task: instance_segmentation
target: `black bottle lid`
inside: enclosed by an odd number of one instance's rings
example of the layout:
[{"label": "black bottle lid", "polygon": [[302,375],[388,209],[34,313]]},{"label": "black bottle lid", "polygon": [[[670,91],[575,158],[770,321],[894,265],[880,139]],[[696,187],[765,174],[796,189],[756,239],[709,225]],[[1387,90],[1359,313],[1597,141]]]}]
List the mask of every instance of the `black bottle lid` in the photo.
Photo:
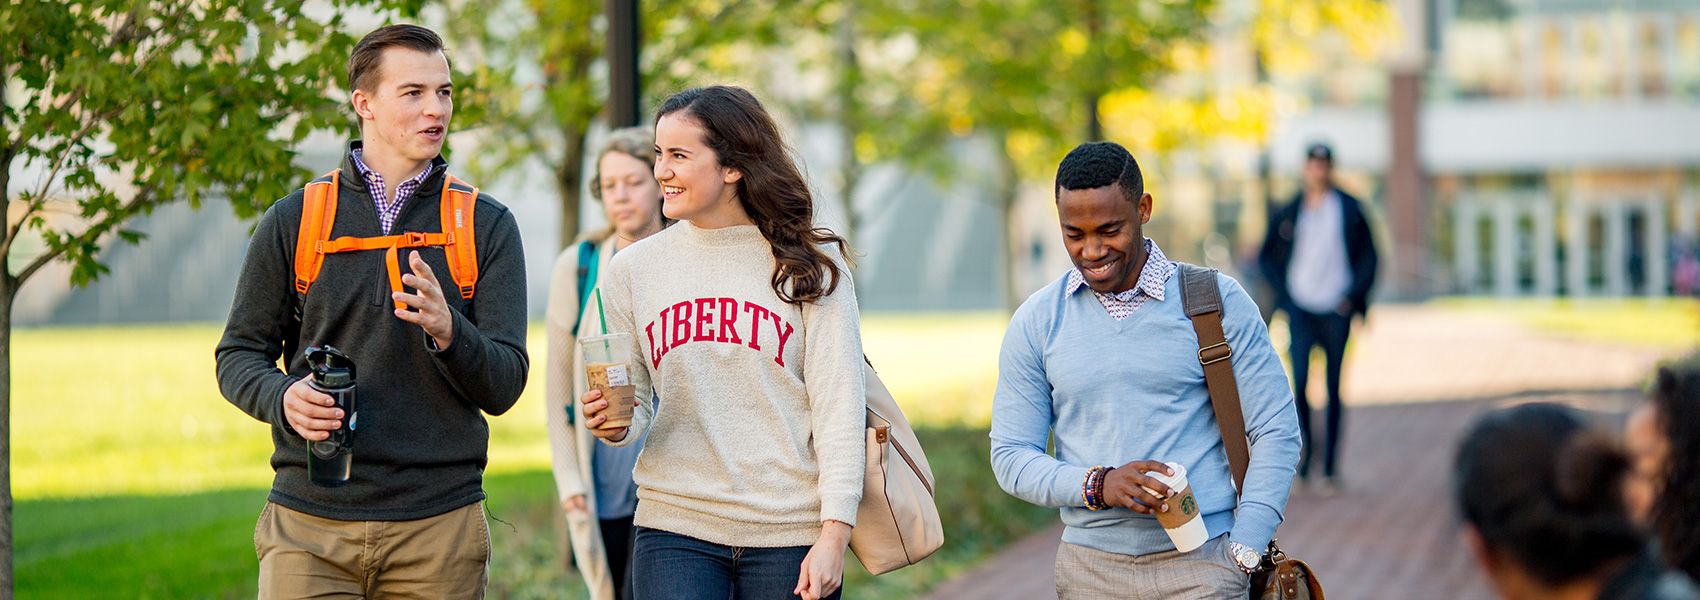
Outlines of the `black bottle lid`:
[{"label": "black bottle lid", "polygon": [[306,358],[312,371],[314,381],[322,386],[330,388],[341,388],[355,385],[355,366],[351,358],[333,347],[327,345],[310,347],[305,352]]}]

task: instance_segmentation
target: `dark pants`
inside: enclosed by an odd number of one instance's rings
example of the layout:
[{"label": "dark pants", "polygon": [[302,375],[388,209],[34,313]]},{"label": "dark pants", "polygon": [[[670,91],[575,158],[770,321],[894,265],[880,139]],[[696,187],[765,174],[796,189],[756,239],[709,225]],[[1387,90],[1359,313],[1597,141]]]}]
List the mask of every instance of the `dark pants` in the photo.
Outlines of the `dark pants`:
[{"label": "dark pants", "polygon": [[635,534],[632,515],[623,518],[609,519],[599,519],[599,525],[610,575],[614,584],[616,597],[621,600],[632,600],[632,576],[629,568],[633,549],[633,538]]},{"label": "dark pants", "polygon": [[1342,406],[1340,384],[1344,355],[1350,331],[1350,317],[1335,313],[1325,314],[1310,313],[1301,309],[1289,309],[1288,313],[1291,343],[1290,350],[1296,406],[1300,425],[1303,450],[1298,472],[1301,478],[1308,478],[1314,448],[1311,421],[1311,406],[1308,399],[1308,383],[1312,348],[1320,345],[1326,357],[1326,438],[1323,448],[1323,474],[1331,479],[1336,474],[1338,446],[1341,440]]},{"label": "dark pants", "polygon": [[[811,548],[807,546],[772,548],[735,547],[720,545],[665,531],[639,527],[635,534],[633,564],[633,589],[638,600],[676,599],[737,600],[793,599],[803,560]],[[825,598],[833,600],[840,599],[842,589]]]}]

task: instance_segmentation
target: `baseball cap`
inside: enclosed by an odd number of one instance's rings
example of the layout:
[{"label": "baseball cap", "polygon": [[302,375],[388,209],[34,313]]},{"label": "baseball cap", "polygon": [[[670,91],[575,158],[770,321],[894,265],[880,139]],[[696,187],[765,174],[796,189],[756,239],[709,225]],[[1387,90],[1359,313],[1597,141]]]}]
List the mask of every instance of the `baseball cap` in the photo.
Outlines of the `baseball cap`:
[{"label": "baseball cap", "polygon": [[1319,159],[1331,162],[1333,160],[1331,148],[1325,143],[1318,142],[1312,144],[1307,148],[1306,153],[1307,159]]}]

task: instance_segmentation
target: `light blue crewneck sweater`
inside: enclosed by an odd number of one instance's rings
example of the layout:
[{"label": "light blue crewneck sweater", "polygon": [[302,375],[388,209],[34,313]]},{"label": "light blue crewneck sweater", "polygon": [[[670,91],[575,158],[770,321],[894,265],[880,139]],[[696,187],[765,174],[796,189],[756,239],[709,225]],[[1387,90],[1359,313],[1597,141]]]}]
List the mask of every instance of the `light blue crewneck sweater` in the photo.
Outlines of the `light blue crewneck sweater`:
[{"label": "light blue crewneck sweater", "polygon": [[[1140,309],[1119,322],[1111,317],[1087,286],[1065,295],[1067,277],[1062,277],[1030,296],[1014,314],[1003,341],[993,413],[991,459],[997,480],[1007,493],[1036,504],[1060,508],[1066,542],[1117,554],[1142,555],[1175,549],[1155,518],[1124,509],[1088,511],[1081,493],[1087,469],[1100,465],[1117,467],[1134,460],[1175,461],[1185,466],[1211,538],[1229,532],[1229,539],[1263,551],[1281,521],[1300,450],[1299,428],[1288,379],[1254,302],[1233,278],[1217,275],[1224,298],[1223,319],[1250,443],[1251,459],[1236,519],[1232,477],[1199,362],[1196,333],[1182,308],[1181,274],[1177,271],[1167,282],[1163,300],[1148,299]],[[1055,457],[1046,453],[1047,443],[1054,433]]]}]

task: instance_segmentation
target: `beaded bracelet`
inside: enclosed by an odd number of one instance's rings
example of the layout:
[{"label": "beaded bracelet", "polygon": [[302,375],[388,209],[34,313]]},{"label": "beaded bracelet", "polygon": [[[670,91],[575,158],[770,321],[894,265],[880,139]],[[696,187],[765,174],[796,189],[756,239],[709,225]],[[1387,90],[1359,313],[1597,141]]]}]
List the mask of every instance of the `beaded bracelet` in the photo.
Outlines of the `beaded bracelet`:
[{"label": "beaded bracelet", "polygon": [[1086,507],[1090,510],[1096,510],[1096,504],[1093,498],[1093,480],[1096,474],[1096,467],[1089,468],[1083,480],[1081,489],[1082,497]]},{"label": "beaded bracelet", "polygon": [[1092,485],[1094,502],[1098,509],[1101,510],[1110,508],[1106,501],[1104,494],[1104,485],[1108,474],[1112,468],[1107,466],[1100,466],[1096,469],[1097,473]]},{"label": "beaded bracelet", "polygon": [[1090,510],[1096,510],[1096,504],[1093,500],[1093,481],[1097,471],[1096,466],[1088,469],[1087,473],[1083,479],[1081,491],[1086,508]]},{"label": "beaded bracelet", "polygon": [[1082,493],[1086,506],[1089,510],[1096,511],[1109,508],[1104,499],[1103,490],[1104,480],[1111,467],[1103,466],[1090,468],[1083,482]]}]

